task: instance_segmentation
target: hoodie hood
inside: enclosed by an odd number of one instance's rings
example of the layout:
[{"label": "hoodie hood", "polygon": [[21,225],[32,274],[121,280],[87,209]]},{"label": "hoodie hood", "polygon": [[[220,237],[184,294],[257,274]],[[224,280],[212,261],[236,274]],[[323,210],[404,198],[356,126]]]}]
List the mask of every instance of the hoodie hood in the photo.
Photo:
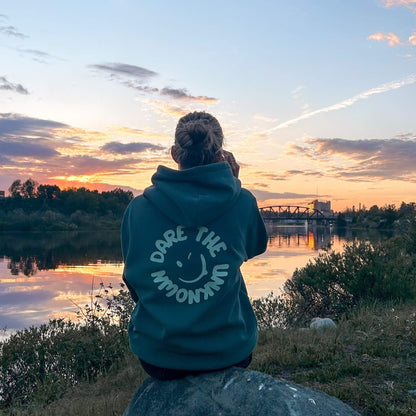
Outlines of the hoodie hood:
[{"label": "hoodie hood", "polygon": [[188,227],[206,225],[226,212],[235,204],[240,194],[241,182],[233,176],[230,166],[227,162],[219,162],[214,164],[199,166],[183,170],[175,170],[160,165],[152,178],[153,185],[145,189],[143,196],[167,217],[176,223]]}]

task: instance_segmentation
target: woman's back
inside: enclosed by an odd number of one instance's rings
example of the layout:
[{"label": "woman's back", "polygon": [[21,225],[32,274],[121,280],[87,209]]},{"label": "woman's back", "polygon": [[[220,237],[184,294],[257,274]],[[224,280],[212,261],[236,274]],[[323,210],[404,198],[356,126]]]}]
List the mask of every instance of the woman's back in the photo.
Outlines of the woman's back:
[{"label": "woman's back", "polygon": [[267,235],[254,198],[247,190],[241,188],[241,183],[233,174],[229,164],[225,162],[216,162],[179,170],[175,170],[160,166],[152,179],[153,185],[147,189],[129,205],[124,217],[122,229],[122,245],[125,264],[124,278],[137,304],[132,316],[129,330],[132,349],[143,360],[152,365],[165,368],[189,370],[213,370],[230,366],[246,358],[254,348],[257,337],[256,320],[249,301],[240,269],[242,262],[265,251],[267,243]]}]

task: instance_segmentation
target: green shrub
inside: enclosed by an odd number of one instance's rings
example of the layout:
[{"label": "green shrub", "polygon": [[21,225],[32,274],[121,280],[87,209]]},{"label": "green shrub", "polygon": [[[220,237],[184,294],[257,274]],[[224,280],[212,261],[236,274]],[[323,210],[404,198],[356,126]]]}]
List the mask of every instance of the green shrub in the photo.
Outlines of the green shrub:
[{"label": "green shrub", "polygon": [[122,360],[129,347],[127,328],[128,319],[134,304],[123,284],[120,291],[115,293],[110,285],[107,289],[101,284],[97,295],[91,294],[91,303],[80,309],[79,314],[82,320],[76,323],[60,319],[51,321],[38,327],[32,327],[17,332],[0,344],[0,408],[6,408],[16,404],[23,404],[35,401],[45,404],[54,400],[67,388],[83,380],[91,381],[104,374]]},{"label": "green shrub", "polygon": [[375,301],[405,301],[416,298],[416,254],[409,249],[414,243],[410,234],[405,237],[390,239],[374,245],[364,242],[346,245],[343,252],[326,251],[307,263],[305,267],[296,269],[291,279],[285,282],[282,295],[278,296],[271,295],[252,301],[253,307],[258,320],[259,328],[298,326],[308,324],[313,317],[330,317],[336,319],[346,316],[358,305]]},{"label": "green shrub", "polygon": [[251,299],[252,306],[257,319],[258,327],[260,330],[269,329],[275,327],[281,327],[285,325],[284,318],[285,310],[284,306],[285,306],[282,298],[274,295],[272,291],[267,296],[256,299]]}]

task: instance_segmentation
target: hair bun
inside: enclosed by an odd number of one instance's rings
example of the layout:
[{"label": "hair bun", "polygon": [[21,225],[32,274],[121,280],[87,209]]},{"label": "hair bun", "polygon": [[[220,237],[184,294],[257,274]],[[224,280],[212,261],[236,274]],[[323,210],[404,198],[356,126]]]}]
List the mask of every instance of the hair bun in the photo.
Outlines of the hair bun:
[{"label": "hair bun", "polygon": [[187,133],[187,139],[185,143],[182,143],[182,147],[189,148],[194,147],[201,148],[210,146],[212,141],[210,133],[210,127],[201,120],[199,121],[193,121],[188,123],[184,126]]},{"label": "hair bun", "polygon": [[175,144],[177,147],[176,152],[180,161],[181,166],[186,168],[203,164],[207,164],[215,162],[218,150],[222,147],[223,139],[223,133],[221,127],[216,118],[209,114],[204,112],[194,112],[188,114],[180,119],[176,128],[175,135]]}]

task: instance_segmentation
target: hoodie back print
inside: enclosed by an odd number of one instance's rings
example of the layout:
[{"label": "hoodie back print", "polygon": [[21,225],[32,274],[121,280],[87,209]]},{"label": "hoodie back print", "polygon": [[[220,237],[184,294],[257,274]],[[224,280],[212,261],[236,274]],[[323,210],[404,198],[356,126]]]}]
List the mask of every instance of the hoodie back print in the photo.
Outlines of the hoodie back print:
[{"label": "hoodie back print", "polygon": [[160,165],[152,178],[153,185],[132,201],[125,213],[122,226],[122,248],[125,265],[123,277],[136,303],[129,326],[130,344],[132,349],[142,360],[159,367],[188,370],[212,370],[227,367],[244,359],[252,352],[257,340],[257,324],[240,270],[243,262],[265,251],[267,244],[267,234],[254,197],[250,192],[241,187],[240,181],[234,177],[228,163],[221,162],[177,171]]}]

